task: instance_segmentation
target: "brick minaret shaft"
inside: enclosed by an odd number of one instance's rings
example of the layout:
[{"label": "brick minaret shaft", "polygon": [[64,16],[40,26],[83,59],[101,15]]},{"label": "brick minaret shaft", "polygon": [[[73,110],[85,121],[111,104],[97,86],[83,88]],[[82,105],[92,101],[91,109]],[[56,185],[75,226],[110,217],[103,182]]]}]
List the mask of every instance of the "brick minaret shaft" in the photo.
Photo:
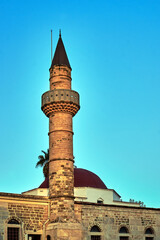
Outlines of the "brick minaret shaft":
[{"label": "brick minaret shaft", "polygon": [[51,200],[50,221],[53,222],[74,222],[74,173],[73,162],[74,164],[73,155],[73,141],[72,118],[79,110],[79,94],[76,92],[71,90],[71,69],[67,55],[60,34],[50,71],[50,90],[42,95],[42,109],[43,111],[49,119],[49,195]]}]

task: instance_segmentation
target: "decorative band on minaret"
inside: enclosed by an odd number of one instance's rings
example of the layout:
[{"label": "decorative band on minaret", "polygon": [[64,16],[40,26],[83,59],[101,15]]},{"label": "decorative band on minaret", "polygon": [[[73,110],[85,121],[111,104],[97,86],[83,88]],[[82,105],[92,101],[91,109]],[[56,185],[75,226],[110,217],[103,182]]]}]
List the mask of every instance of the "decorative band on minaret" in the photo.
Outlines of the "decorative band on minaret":
[{"label": "decorative band on minaret", "polygon": [[73,156],[73,139],[72,118],[78,111],[80,107],[79,102],[79,94],[71,89],[71,68],[60,34],[56,49],[51,66],[50,71],[50,91],[46,92],[42,95],[42,110],[49,119],[49,196],[51,200],[51,204],[50,219],[51,222],[74,222],[74,169],[73,165],[74,161]]}]

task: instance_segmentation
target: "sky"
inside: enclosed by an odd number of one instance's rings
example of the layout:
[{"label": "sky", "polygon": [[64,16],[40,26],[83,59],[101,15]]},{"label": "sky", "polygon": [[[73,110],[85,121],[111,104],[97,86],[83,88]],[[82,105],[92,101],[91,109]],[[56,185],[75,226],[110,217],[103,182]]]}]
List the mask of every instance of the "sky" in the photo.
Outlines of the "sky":
[{"label": "sky", "polygon": [[125,202],[131,199],[144,202],[147,207],[160,207],[160,193],[159,189],[160,175],[160,47],[160,0],[103,0],[97,1],[93,0],[43,1],[0,0],[0,75],[1,91],[0,98],[1,106],[0,129],[0,159],[1,163],[0,184],[0,192],[20,193],[38,187],[44,180],[41,168],[34,168],[42,149],[46,151],[48,147],[48,120],[41,110],[41,96],[44,92],[49,90],[49,70],[51,62],[51,28],[53,32],[53,53],[56,47],[60,28],[62,33],[62,37],[72,69],[72,89],[79,92],[81,109],[73,120],[75,166],[89,170],[97,174],[104,182],[108,188],[116,190]]}]

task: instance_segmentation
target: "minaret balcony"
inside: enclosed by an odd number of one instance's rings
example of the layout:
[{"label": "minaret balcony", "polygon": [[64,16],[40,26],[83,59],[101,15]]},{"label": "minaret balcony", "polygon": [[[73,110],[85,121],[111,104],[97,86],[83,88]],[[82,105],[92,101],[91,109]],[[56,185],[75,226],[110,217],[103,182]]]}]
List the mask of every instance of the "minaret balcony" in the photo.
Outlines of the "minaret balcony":
[{"label": "minaret balcony", "polygon": [[74,116],[78,111],[80,107],[79,104],[79,95],[76,91],[64,89],[56,89],[49,91],[45,92],[42,96],[42,111],[49,117],[52,113],[57,112],[69,112]]}]

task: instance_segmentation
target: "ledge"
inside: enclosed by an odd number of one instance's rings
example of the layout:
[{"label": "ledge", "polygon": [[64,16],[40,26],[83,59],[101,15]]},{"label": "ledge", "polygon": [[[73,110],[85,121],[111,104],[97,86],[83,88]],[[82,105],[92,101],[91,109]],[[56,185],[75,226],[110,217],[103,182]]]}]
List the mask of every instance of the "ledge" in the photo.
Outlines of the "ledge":
[{"label": "ledge", "polygon": [[44,196],[28,195],[19,194],[11,193],[0,192],[0,199],[7,199],[11,200],[12,199],[17,199],[27,201],[25,200],[32,201],[36,201],[45,202],[49,202],[49,198]]},{"label": "ledge", "polygon": [[92,205],[99,207],[106,207],[119,208],[117,209],[123,208],[130,209],[128,208],[135,209],[142,211],[152,210],[153,211],[160,211],[160,208],[143,207],[131,206],[119,205],[109,204],[105,204],[93,203],[89,202],[75,201],[74,204],[83,205],[90,205],[94,206]]}]

